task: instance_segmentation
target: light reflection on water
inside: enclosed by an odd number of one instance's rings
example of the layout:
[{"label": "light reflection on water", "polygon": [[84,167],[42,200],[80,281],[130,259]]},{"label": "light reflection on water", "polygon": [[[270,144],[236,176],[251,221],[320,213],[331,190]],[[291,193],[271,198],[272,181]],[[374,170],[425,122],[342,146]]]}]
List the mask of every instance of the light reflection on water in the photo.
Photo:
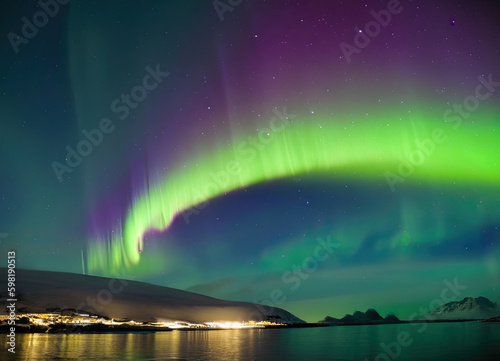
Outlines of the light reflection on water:
[{"label": "light reflection on water", "polygon": [[[449,324],[427,324],[427,329],[419,333],[420,326],[407,324],[397,325],[361,326],[297,329],[276,329],[193,331],[177,331],[153,333],[113,334],[76,334],[72,335],[50,334],[17,334],[16,354],[14,360],[121,360],[141,361],[146,360],[355,360],[470,360],[500,360],[500,323],[451,323]],[[400,347],[400,353],[395,343],[401,332],[408,332],[412,341],[410,345]],[[385,352],[380,343],[392,346],[389,352]],[[1,335],[0,340],[5,345],[5,335]]]}]

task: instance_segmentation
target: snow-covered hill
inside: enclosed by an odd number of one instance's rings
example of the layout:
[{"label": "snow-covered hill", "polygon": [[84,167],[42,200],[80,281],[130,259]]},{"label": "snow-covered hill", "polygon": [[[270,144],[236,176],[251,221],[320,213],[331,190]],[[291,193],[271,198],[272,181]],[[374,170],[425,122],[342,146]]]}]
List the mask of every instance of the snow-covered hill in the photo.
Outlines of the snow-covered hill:
[{"label": "snow-covered hill", "polygon": [[484,297],[479,297],[475,298],[471,297],[467,297],[460,301],[449,302],[427,314],[427,319],[483,319],[500,316],[500,310],[495,303]]},{"label": "snow-covered hill", "polygon": [[[253,320],[261,321],[267,319],[289,323],[303,323],[303,321],[283,309],[243,302],[226,301],[190,292],[140,282],[60,272],[38,271],[16,269],[17,312],[46,312],[52,310],[75,309],[84,312],[112,318],[130,319],[138,321],[182,321],[194,323],[199,323],[215,321],[226,321],[239,322]],[[6,313],[7,298],[7,268],[0,268],[0,291],[0,313]]]}]

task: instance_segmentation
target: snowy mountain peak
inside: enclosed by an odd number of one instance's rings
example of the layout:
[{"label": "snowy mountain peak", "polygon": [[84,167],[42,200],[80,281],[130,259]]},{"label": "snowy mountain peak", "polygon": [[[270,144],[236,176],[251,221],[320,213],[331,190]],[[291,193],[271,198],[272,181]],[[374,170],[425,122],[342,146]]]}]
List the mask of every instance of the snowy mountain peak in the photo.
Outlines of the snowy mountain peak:
[{"label": "snowy mountain peak", "polygon": [[491,317],[498,316],[500,312],[496,305],[487,298],[482,296],[476,298],[470,297],[466,297],[462,300],[449,302],[435,309],[427,314],[428,318],[443,319],[476,319],[488,318]]}]

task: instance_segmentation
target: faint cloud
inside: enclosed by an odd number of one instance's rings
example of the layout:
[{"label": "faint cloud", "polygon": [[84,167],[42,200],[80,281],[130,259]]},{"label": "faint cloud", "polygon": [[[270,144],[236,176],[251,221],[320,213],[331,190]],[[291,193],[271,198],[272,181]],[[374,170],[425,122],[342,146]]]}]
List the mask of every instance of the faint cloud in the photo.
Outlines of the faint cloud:
[{"label": "faint cloud", "polygon": [[254,295],[259,291],[259,286],[263,285],[259,283],[260,284],[248,285],[244,286],[236,290],[235,294],[239,296],[240,297],[243,295],[247,296]]},{"label": "faint cloud", "polygon": [[227,278],[222,278],[212,282],[201,284],[195,285],[186,289],[186,291],[198,293],[206,295],[210,295],[226,287],[235,283],[235,277],[225,277]]}]

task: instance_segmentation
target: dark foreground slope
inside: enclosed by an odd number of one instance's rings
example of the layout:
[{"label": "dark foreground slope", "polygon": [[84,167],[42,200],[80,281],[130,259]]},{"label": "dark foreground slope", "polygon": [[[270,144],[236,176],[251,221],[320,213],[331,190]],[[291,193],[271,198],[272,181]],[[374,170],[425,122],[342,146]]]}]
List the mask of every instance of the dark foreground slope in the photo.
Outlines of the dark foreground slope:
[{"label": "dark foreground slope", "polygon": [[[259,321],[267,319],[290,323],[300,323],[304,322],[285,310],[246,302],[226,301],[186,291],[134,281],[59,272],[39,271],[16,269],[17,313],[59,311],[65,309],[73,309],[110,318],[129,319],[145,322],[152,321],[183,321],[197,323],[216,321],[228,321],[239,322],[253,320]],[[7,303],[7,268],[0,268],[0,312],[5,314]]]}]

